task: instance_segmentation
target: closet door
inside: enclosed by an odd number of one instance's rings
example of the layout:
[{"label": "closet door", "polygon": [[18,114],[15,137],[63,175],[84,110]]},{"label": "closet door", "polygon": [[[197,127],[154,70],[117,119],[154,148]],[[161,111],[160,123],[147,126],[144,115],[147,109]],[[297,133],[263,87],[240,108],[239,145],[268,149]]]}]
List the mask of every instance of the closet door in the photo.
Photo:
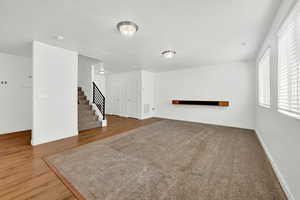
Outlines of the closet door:
[{"label": "closet door", "polygon": [[130,117],[134,118],[138,118],[138,82],[137,78],[134,76],[130,76],[128,80],[126,85],[127,85],[126,91],[127,99],[127,116]]},{"label": "closet door", "polygon": [[128,117],[127,108],[127,88],[126,84],[127,84],[126,76],[122,76],[122,78],[120,80],[120,103],[119,101],[120,105],[120,116],[127,117]]},{"label": "closet door", "polygon": [[109,75],[106,79],[106,92],[105,99],[106,97],[105,101],[106,105],[105,104],[106,108],[105,108],[106,110],[106,114],[113,114],[113,107],[112,92],[113,89],[111,83],[112,83],[111,78]]},{"label": "closet door", "polygon": [[120,112],[120,84],[121,86],[120,81],[119,79],[113,79],[111,83],[112,87],[111,86],[112,90],[112,112],[114,115],[118,115],[122,114]]}]

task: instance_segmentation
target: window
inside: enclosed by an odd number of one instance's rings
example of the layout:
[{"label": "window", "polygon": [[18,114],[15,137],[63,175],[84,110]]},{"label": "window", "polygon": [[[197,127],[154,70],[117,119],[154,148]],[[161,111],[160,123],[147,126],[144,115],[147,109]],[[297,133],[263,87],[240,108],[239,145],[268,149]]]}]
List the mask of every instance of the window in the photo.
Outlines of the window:
[{"label": "window", "polygon": [[268,49],[264,54],[260,61],[259,60],[258,71],[258,78],[259,84],[258,82],[259,96],[259,105],[265,107],[270,107],[270,49]]},{"label": "window", "polygon": [[283,24],[278,33],[278,110],[283,113],[300,119],[300,11],[300,5],[299,0],[295,7],[290,14],[286,20]]}]

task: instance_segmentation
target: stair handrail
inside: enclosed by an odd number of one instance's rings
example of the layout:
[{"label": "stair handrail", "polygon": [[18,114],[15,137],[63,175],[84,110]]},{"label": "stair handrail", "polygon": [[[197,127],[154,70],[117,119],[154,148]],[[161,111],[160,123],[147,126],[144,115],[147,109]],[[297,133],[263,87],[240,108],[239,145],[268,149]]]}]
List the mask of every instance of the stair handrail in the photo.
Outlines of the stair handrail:
[{"label": "stair handrail", "polygon": [[97,86],[95,82],[93,82],[93,102],[96,106],[102,115],[103,116],[103,120],[105,120],[105,98],[104,96],[100,90]]}]

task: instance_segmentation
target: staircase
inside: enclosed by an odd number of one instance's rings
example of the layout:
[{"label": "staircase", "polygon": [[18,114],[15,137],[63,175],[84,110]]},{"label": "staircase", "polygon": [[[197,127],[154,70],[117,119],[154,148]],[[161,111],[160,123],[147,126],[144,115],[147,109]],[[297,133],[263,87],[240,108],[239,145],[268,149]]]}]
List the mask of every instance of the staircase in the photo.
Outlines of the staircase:
[{"label": "staircase", "polygon": [[95,111],[85,95],[83,90],[79,86],[78,91],[78,130],[81,131],[99,127],[101,127],[101,122],[99,121],[99,117],[97,116]]}]

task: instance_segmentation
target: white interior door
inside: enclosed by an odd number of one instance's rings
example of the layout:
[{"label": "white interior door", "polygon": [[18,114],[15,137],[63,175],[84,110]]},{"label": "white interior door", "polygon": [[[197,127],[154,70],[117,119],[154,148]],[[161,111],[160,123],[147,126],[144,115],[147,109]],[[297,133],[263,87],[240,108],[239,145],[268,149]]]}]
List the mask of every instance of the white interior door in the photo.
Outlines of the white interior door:
[{"label": "white interior door", "polygon": [[126,98],[127,100],[127,94],[126,85],[127,80],[123,77],[123,78],[120,83],[120,116],[127,117],[128,117],[127,108],[127,103]]},{"label": "white interior door", "polygon": [[111,99],[110,102],[111,102],[110,107],[111,113],[117,115],[126,117],[139,118],[139,109],[138,105],[139,103],[139,99],[138,88],[139,80],[136,74],[123,74],[121,75],[115,75],[115,76],[108,79],[109,80],[109,84],[111,91],[109,91]]},{"label": "white interior door", "polygon": [[111,85],[112,83],[112,113],[116,115],[121,115],[120,108],[120,81],[116,79],[113,79]]},{"label": "white interior door", "polygon": [[138,93],[137,95],[138,90],[137,85],[137,81],[134,77],[132,77],[131,76],[126,85],[127,105],[127,116],[130,117],[134,118],[138,118],[137,111],[139,110],[137,109],[138,103]]}]

